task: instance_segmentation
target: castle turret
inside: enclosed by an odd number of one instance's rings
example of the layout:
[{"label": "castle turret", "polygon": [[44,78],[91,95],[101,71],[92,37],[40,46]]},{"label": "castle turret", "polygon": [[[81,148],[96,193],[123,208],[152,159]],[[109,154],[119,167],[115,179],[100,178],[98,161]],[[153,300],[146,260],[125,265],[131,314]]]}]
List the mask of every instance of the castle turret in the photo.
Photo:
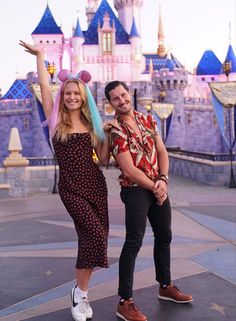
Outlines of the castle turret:
[{"label": "castle turret", "polygon": [[80,70],[78,69],[82,69],[83,59],[83,50],[82,46],[84,42],[84,36],[80,26],[79,18],[77,18],[77,22],[76,27],[74,30],[72,40],[72,62],[71,60],[72,68],[72,72],[74,73],[76,73]]},{"label": "castle turret", "polygon": [[44,13],[39,23],[31,35],[35,44],[39,46],[45,53],[45,59],[50,63],[55,65],[57,71],[62,70],[62,63],[63,47],[64,37],[63,33],[60,28],[56,23],[50,9],[48,5],[47,6]]},{"label": "castle turret", "polygon": [[141,41],[140,36],[137,29],[135,21],[135,18],[133,18],[132,29],[131,27],[130,35],[130,39],[129,37],[132,46],[131,50],[132,54],[132,59],[136,60],[140,60],[140,56],[142,55]]},{"label": "castle turret", "polygon": [[141,39],[136,26],[135,19],[134,17],[133,20],[133,21],[130,34],[130,38],[129,38],[131,45],[131,62],[133,65],[133,67],[132,80],[136,80],[139,79],[139,75],[141,74],[144,69],[144,64],[145,59],[142,53]]},{"label": "castle turret", "polygon": [[186,124],[184,106],[184,90],[187,86],[188,76],[186,71],[182,68],[174,68],[171,70],[168,68],[162,68],[161,70],[153,72],[152,76],[153,86],[153,92],[154,100],[163,102],[168,103],[174,104],[174,109],[170,126],[169,134],[166,143],[167,147],[177,147],[183,149],[185,148],[186,138]]},{"label": "castle turret", "polygon": [[90,23],[92,20],[98,8],[98,0],[87,0],[88,5],[87,5],[86,9],[87,23],[89,27]]},{"label": "castle turret", "polygon": [[115,8],[118,12],[118,17],[123,26],[128,34],[129,34],[132,26],[133,18],[134,16],[135,18],[136,24],[138,28],[140,35],[141,33],[141,27],[140,14],[140,10],[143,4],[143,0],[114,0],[114,4]]}]

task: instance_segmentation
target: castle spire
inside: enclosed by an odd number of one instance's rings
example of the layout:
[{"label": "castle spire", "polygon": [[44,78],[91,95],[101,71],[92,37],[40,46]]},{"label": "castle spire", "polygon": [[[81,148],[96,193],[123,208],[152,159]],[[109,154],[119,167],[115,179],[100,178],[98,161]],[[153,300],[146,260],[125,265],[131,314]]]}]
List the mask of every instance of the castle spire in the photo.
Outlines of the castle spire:
[{"label": "castle spire", "polygon": [[159,17],[158,34],[158,43],[157,54],[161,57],[165,57],[167,52],[164,43],[164,31],[162,21],[161,8],[161,4],[159,7]]},{"label": "castle spire", "polygon": [[135,19],[133,16],[133,20],[131,29],[130,33],[130,37],[140,37],[140,35],[139,35],[135,21]]},{"label": "castle spire", "polygon": [[79,20],[79,18],[77,18],[77,22],[76,27],[74,30],[73,35],[73,37],[80,37],[84,38],[83,32],[82,32]]},{"label": "castle spire", "polygon": [[56,23],[48,4],[43,15],[39,23],[32,33],[32,35],[36,35],[49,34],[49,35],[58,34],[62,35],[63,34],[60,27]]}]

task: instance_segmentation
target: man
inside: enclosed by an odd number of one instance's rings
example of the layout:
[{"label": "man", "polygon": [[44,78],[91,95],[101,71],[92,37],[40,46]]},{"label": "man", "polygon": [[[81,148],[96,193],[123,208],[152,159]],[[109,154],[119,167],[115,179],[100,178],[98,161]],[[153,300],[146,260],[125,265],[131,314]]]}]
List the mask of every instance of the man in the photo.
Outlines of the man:
[{"label": "man", "polygon": [[111,130],[111,151],[121,171],[120,181],[121,189],[121,199],[125,205],[125,215],[126,237],[119,260],[119,283],[118,294],[120,298],[117,309],[117,316],[126,321],[146,321],[147,317],[139,310],[132,300],[133,282],[135,263],[136,258],[141,247],[146,227],[146,221],[148,217],[154,236],[154,252],[153,250],[156,278],[160,285],[158,298],[173,301],[179,303],[187,303],[193,301],[192,296],[184,294],[175,286],[171,283],[170,266],[171,220],[171,209],[169,199],[167,195],[169,162],[167,152],[163,142],[158,132],[157,125],[151,114],[144,115],[134,110],[132,106],[131,99],[127,85],[120,81],[112,81],[106,85],[105,90],[106,97],[114,109],[118,123],[116,127],[113,126]]}]

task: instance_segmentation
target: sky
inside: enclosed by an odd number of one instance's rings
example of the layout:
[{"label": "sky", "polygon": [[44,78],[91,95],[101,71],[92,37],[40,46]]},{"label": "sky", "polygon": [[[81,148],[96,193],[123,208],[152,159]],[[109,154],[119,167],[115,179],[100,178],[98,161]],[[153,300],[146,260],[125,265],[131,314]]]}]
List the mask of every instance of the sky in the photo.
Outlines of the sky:
[{"label": "sky", "polygon": [[[236,54],[236,0],[143,0],[143,7],[141,13],[141,30],[143,42],[142,48],[144,53],[155,53],[158,45],[157,38],[159,10],[161,4],[162,19],[165,37],[165,45],[188,70],[192,71],[198,64],[205,50],[213,50],[220,61],[224,61],[230,41],[234,51]],[[18,44],[20,39],[32,43],[31,34],[40,21],[48,3],[55,20],[57,24],[61,26],[63,32],[66,37],[70,37],[72,27],[76,24],[77,16],[79,16],[82,31],[87,29],[85,10],[87,0],[0,0],[0,39],[1,43],[0,52],[0,87],[4,96],[17,77],[25,76],[28,72],[36,70],[35,57],[28,55]],[[115,12],[112,0],[107,0]]]}]

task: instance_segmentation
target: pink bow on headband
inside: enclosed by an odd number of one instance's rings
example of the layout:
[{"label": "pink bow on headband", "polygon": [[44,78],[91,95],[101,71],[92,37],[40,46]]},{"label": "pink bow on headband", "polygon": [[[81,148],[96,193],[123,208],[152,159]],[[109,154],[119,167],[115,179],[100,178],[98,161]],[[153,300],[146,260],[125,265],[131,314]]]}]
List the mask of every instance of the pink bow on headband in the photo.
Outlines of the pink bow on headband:
[{"label": "pink bow on headband", "polygon": [[88,71],[84,70],[82,70],[76,75],[75,76],[71,74],[69,70],[65,69],[62,69],[58,74],[58,79],[63,82],[64,82],[68,80],[74,80],[72,79],[80,80],[85,83],[88,83],[91,79],[92,78],[90,73]]}]

